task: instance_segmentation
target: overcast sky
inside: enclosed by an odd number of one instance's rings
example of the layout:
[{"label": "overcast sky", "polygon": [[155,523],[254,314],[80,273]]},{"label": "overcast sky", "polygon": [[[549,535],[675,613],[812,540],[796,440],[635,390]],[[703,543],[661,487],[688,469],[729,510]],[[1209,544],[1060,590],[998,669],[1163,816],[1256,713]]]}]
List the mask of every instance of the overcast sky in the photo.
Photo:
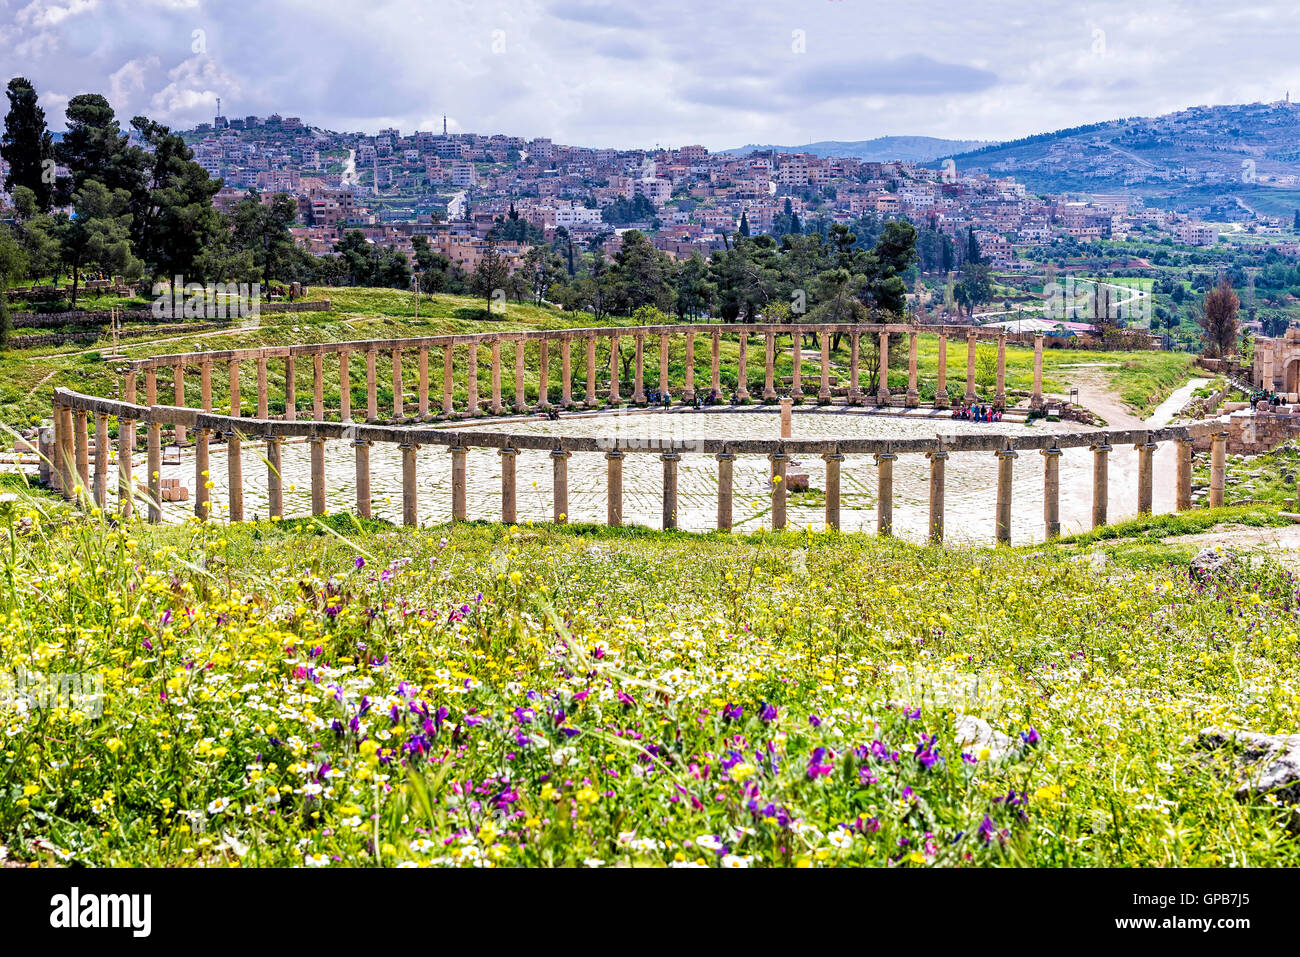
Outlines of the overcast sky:
[{"label": "overcast sky", "polygon": [[67,98],[80,92],[104,92],[124,120],[140,112],[179,128],[210,120],[221,95],[226,116],[294,114],[317,126],[341,130],[438,129],[445,113],[452,131],[501,132],[587,146],[636,147],[701,143],[714,150],[754,143],[796,144],[825,139],[856,140],[885,135],[924,135],[965,139],[1003,139],[1117,117],[1156,114],[1194,105],[1277,100],[1300,87],[1296,1],[1146,0],[1048,3],[1036,0],[615,0],[0,0],[0,68],[34,80],[52,127],[60,129]]}]

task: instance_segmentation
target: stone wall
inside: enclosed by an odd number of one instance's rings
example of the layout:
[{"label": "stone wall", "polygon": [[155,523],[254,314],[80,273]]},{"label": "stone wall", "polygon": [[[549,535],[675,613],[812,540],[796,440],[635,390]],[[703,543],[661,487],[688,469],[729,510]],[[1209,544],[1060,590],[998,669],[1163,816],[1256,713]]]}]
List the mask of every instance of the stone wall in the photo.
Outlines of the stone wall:
[{"label": "stone wall", "polygon": [[[1269,452],[1285,442],[1300,435],[1300,414],[1259,412],[1253,414],[1247,413],[1230,415],[1224,427],[1228,434],[1227,449],[1228,454],[1258,455]],[[1210,449],[1210,437],[1206,435],[1195,439],[1195,447],[1199,452]]]}]

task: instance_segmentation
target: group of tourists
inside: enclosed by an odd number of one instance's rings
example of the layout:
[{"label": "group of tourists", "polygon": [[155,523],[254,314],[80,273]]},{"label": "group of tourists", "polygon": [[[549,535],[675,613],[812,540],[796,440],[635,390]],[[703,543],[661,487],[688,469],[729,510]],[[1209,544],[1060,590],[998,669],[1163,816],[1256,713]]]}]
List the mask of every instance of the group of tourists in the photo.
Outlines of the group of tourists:
[{"label": "group of tourists", "polygon": [[1260,406],[1275,409],[1283,404],[1281,398],[1277,393],[1270,390],[1257,390],[1252,392],[1249,400],[1252,411],[1259,411]]},{"label": "group of tourists", "polygon": [[1002,411],[990,406],[978,404],[971,404],[953,410],[952,416],[956,419],[978,422],[1000,422],[1002,418]]}]

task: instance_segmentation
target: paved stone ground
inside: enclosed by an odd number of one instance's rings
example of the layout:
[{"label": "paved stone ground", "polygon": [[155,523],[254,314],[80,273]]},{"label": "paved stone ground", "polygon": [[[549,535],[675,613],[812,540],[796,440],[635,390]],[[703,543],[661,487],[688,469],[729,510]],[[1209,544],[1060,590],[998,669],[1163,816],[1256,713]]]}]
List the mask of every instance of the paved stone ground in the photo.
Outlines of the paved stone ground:
[{"label": "paved stone ground", "polygon": [[[567,415],[560,420],[528,419],[476,424],[476,429],[544,434],[595,435],[684,440],[700,436],[747,438],[779,435],[779,411],[771,406],[732,412],[677,411]],[[1005,433],[1078,430],[1075,424],[1040,422],[1031,427],[1004,422],[993,425],[963,422],[922,410],[899,416],[866,411],[806,408],[794,411],[793,437],[923,437],[995,430]],[[993,541],[997,460],[989,453],[956,453],[948,460],[946,490],[947,540],[956,544]],[[900,455],[894,466],[894,523],[896,535],[922,541],[928,528],[928,461],[921,455]],[[686,452],[679,466],[679,526],[694,531],[713,529],[716,521],[716,460],[711,456]],[[624,461],[624,522],[660,528],[662,464],[657,454],[629,453]],[[1042,541],[1043,457],[1027,452],[1014,461],[1012,541]],[[761,456],[738,456],[734,472],[734,521],[738,530],[755,530],[769,523],[768,461]],[[843,462],[841,524],[845,530],[875,530],[876,466],[870,455],[857,455]],[[606,466],[602,453],[578,453],[569,461],[569,520],[604,523]],[[1065,450],[1061,464],[1061,519],[1065,533],[1087,530],[1091,521],[1092,454],[1086,449]],[[423,525],[444,522],[451,516],[450,455],[442,449],[423,448],[418,453],[419,519]],[[519,521],[550,521],[552,470],[549,454],[539,451],[520,452],[517,469]],[[467,507],[470,518],[492,520],[500,517],[500,458],[494,450],[471,450],[468,457]],[[395,446],[376,444],[371,451],[372,508],[375,516],[401,521],[400,453]],[[285,443],[282,454],[285,516],[310,515],[309,447],[304,443]],[[347,442],[326,443],[327,505],[331,511],[351,511],[355,501],[354,458]],[[1136,451],[1117,447],[1110,457],[1110,516],[1113,521],[1136,514]],[[263,443],[245,442],[243,456],[246,518],[267,517],[266,468]],[[163,465],[162,476],[177,478],[190,488],[190,502],[164,504],[165,521],[183,521],[193,515],[193,455],[187,451],[180,464]],[[1172,448],[1156,454],[1155,508],[1158,513],[1174,508],[1174,461]],[[213,445],[211,460],[214,517],[223,518],[227,504],[225,446]],[[787,509],[790,528],[822,527],[823,513],[819,498],[808,505],[794,497]],[[824,462],[814,455],[789,468],[809,472],[811,489],[824,489]],[[145,461],[141,455],[134,465],[138,481],[144,478]]]}]

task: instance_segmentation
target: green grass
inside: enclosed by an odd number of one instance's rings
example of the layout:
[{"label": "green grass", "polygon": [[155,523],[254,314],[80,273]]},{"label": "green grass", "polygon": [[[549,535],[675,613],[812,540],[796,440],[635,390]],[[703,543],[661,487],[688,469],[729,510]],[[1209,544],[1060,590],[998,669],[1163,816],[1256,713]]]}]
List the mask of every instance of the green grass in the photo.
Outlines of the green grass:
[{"label": "green grass", "polygon": [[[103,716],[57,706],[5,712],[0,782],[0,842],[12,860],[97,866],[475,865],[940,866],[1244,866],[1300,864],[1286,808],[1234,798],[1232,782],[1194,752],[1193,738],[1206,724],[1292,732],[1300,718],[1299,596],[1292,577],[1262,561],[1208,586],[1194,584],[1139,523],[1116,527],[1134,550],[1103,568],[1079,560],[1087,535],[1048,548],[944,549],[842,534],[685,535],[629,528],[473,525],[411,531],[345,517],[236,526],[111,526],[27,496],[0,505],[0,667],[104,677]],[[958,744],[955,725],[964,713],[986,720],[1015,744],[1005,756]],[[1248,512],[1206,512],[1204,521],[1245,520]]]}]

